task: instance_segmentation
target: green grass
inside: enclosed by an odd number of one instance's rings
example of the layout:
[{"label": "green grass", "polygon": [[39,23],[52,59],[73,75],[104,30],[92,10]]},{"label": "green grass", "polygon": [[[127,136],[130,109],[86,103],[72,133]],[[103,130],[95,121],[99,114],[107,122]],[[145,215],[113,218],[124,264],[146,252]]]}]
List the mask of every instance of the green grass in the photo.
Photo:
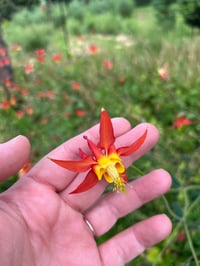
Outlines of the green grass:
[{"label": "green grass", "polygon": [[[132,17],[123,19],[119,16],[110,13],[98,15],[93,15],[87,11],[82,22],[70,17],[66,22],[67,30],[63,39],[63,28],[46,20],[41,20],[41,15],[35,14],[29,17],[30,23],[26,26],[26,19],[19,15],[10,22],[4,22],[4,36],[9,45],[18,90],[11,89],[12,94],[17,100],[16,105],[7,110],[0,110],[0,141],[2,142],[18,134],[24,134],[30,139],[32,146],[32,158],[33,164],[50,150],[64,141],[98,122],[100,110],[102,106],[108,111],[111,116],[123,116],[130,120],[133,126],[144,121],[150,122],[157,126],[160,132],[160,141],[154,149],[134,164],[145,173],[155,168],[164,168],[171,173],[173,180],[173,187],[166,196],[170,208],[177,215],[183,215],[189,231],[189,237],[182,240],[178,237],[187,230],[182,219],[178,220],[171,217],[174,223],[174,230],[170,238],[150,250],[127,265],[174,265],[195,265],[189,239],[193,244],[193,249],[199,256],[199,190],[200,186],[199,149],[200,120],[199,109],[200,64],[199,35],[192,36],[189,28],[185,25],[179,14],[176,27],[171,31],[164,32],[156,22],[153,9],[149,7],[135,10]],[[98,241],[104,241],[108,237],[136,222],[159,212],[165,212],[169,214],[163,199],[158,199],[143,207],[139,210],[120,220],[112,230]],[[186,117],[192,120],[194,124],[177,129],[172,124],[177,116],[185,113]],[[167,80],[160,79],[157,71],[165,62],[168,66],[169,76]],[[36,59],[35,50],[45,48],[45,62],[41,63]],[[34,62],[34,72],[28,75],[24,71],[24,64]],[[88,46],[94,44],[99,48],[99,52],[92,55],[88,54]],[[53,62],[51,58],[56,53],[62,54],[62,61],[58,63]],[[103,65],[104,60],[109,60],[114,64],[112,69],[106,70]],[[11,46],[18,42],[22,47],[22,51],[12,51]],[[139,176],[131,167],[128,171],[131,180]],[[74,81],[79,82],[82,87],[77,91],[71,87]],[[13,178],[0,186],[2,191],[13,182]],[[24,115],[20,119],[15,115],[19,111],[23,111]],[[78,41],[78,36],[73,34],[83,35],[83,42]],[[86,114],[81,116],[76,112],[81,109]],[[32,108],[33,113],[27,115],[27,108]],[[21,94],[25,87],[28,91],[27,95]],[[3,90],[0,90],[0,98],[4,97]],[[119,40],[121,34],[127,38]],[[89,31],[92,24],[93,32]],[[16,24],[17,18],[21,22]],[[52,92],[47,95],[47,91]]]}]

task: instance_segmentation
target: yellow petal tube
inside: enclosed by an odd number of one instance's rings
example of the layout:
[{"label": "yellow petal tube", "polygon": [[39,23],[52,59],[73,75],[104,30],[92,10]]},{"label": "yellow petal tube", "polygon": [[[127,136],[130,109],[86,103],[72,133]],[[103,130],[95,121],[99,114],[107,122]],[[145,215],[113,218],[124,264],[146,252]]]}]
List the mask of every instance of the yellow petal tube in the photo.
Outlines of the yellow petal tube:
[{"label": "yellow petal tube", "polygon": [[114,183],[114,189],[116,190],[125,191],[125,183],[123,179],[121,178],[120,174],[124,173],[125,172],[125,168],[121,161],[120,157],[115,153],[113,153],[108,156],[103,156],[98,160],[96,165],[93,168],[93,170],[97,176],[100,181],[103,177],[104,177],[107,182],[110,183]]}]

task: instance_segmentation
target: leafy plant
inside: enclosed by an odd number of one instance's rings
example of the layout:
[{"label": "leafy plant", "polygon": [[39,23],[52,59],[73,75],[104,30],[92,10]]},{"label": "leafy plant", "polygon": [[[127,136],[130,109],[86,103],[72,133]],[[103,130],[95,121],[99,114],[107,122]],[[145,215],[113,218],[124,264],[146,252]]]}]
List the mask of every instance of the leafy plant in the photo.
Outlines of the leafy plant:
[{"label": "leafy plant", "polygon": [[116,0],[115,6],[116,4],[116,9],[117,13],[123,17],[130,17],[132,15],[134,8],[134,4],[133,0]]},{"label": "leafy plant", "polygon": [[200,28],[200,1],[198,0],[189,0],[191,1],[183,0],[179,0],[179,5],[180,11],[183,16],[185,20],[185,21],[189,26],[194,27]]},{"label": "leafy plant", "polygon": [[73,0],[69,5],[68,8],[69,16],[80,21],[82,21],[84,17],[85,12],[84,7],[85,9],[85,4],[84,6],[83,2],[77,0]]},{"label": "leafy plant", "polygon": [[174,0],[153,0],[153,2],[152,2],[156,12],[156,16],[159,24],[164,28],[168,30],[173,28],[175,25],[176,20],[175,11],[173,8],[172,4],[174,3]]}]

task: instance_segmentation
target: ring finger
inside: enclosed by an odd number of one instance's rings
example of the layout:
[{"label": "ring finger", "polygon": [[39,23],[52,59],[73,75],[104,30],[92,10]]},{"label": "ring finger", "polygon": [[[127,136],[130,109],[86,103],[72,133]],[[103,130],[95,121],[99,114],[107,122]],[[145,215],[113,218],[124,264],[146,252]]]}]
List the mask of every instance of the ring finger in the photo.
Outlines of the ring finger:
[{"label": "ring finger", "polygon": [[85,214],[86,219],[88,220],[93,227],[95,232],[95,235],[98,236],[102,235],[112,228],[112,227],[120,217],[122,217],[135,210],[141,206],[145,203],[153,199],[158,197],[166,192],[170,188],[171,184],[171,180],[170,176],[165,170],[159,169],[160,170],[155,170],[144,176],[130,183],[127,187],[127,193],[112,192],[104,196],[92,209],[88,210]]}]

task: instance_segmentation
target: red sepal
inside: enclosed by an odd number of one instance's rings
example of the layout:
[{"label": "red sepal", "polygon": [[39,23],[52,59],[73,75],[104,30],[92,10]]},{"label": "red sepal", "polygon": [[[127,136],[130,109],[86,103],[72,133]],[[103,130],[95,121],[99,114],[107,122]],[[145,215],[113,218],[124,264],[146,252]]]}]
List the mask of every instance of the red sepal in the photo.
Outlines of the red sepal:
[{"label": "red sepal", "polygon": [[50,158],[51,162],[52,161],[58,165],[71,171],[78,172],[84,172],[90,169],[93,164],[97,164],[96,163],[92,158],[92,156],[89,156],[85,158],[85,159],[77,161],[72,161],[58,160]]},{"label": "red sepal", "polygon": [[118,155],[127,156],[132,154],[141,147],[141,146],[144,142],[147,136],[147,134],[148,130],[146,129],[142,136],[139,137],[134,143],[129,146],[121,147],[117,149],[117,151]]},{"label": "red sepal", "polygon": [[71,192],[69,193],[72,194],[83,192],[88,190],[94,186],[98,183],[98,179],[96,175],[93,171],[94,170],[90,170],[83,182],[74,190]]},{"label": "red sepal", "polygon": [[102,109],[101,113],[100,122],[100,141],[99,146],[107,152],[109,147],[115,142],[115,140],[112,123],[110,118],[106,110]]},{"label": "red sepal", "polygon": [[103,155],[101,151],[100,152],[99,147],[90,140],[86,137],[88,136],[84,136],[85,139],[87,140],[88,146],[96,158],[97,160],[101,158]]}]

